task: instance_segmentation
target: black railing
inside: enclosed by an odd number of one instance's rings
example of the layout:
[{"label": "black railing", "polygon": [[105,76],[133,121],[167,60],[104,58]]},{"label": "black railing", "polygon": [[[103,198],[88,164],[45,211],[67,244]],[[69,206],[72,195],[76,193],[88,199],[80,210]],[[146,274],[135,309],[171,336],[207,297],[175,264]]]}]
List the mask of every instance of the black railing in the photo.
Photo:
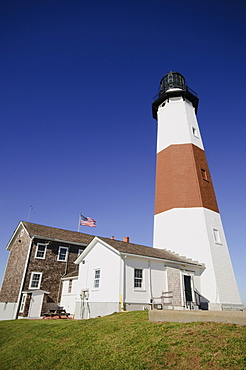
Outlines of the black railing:
[{"label": "black railing", "polygon": [[[154,101],[161,97],[163,95],[170,89],[180,89],[177,87],[167,87],[165,90],[161,90],[154,96],[152,100]],[[198,94],[195,91],[188,87],[189,86],[185,84],[184,86],[183,84],[184,88],[180,88],[181,90],[186,91],[190,93],[196,97],[198,98]]]}]

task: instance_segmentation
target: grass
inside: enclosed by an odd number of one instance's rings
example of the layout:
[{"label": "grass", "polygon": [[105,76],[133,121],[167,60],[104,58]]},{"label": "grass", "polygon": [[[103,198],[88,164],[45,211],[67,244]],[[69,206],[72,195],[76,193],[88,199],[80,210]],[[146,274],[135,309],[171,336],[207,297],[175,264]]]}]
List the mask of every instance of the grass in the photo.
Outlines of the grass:
[{"label": "grass", "polygon": [[241,370],[246,369],[246,326],[240,326],[232,324],[208,323],[201,322],[191,323],[156,323],[148,321],[148,313],[144,311],[119,313],[104,317],[87,320],[32,320],[0,321],[0,370],[11,369],[97,369],[183,369],[222,369]]}]

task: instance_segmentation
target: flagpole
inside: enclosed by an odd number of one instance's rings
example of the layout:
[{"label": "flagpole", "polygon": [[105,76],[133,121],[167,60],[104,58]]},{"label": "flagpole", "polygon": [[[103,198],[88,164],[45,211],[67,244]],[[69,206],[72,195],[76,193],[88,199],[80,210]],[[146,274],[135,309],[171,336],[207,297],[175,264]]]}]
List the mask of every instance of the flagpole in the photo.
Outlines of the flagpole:
[{"label": "flagpole", "polygon": [[81,211],[79,215],[78,228],[78,233],[80,231],[80,227],[81,217],[82,212]]},{"label": "flagpole", "polygon": [[33,208],[33,207],[34,206],[30,205],[28,214],[27,221],[29,222],[30,215],[31,211]]}]

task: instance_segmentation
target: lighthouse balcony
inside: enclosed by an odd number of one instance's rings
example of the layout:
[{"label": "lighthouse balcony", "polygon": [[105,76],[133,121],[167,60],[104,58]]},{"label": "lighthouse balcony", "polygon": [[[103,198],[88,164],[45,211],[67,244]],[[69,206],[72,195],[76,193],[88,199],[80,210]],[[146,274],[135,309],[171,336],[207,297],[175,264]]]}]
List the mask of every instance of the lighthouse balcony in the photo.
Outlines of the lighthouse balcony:
[{"label": "lighthouse balcony", "polygon": [[169,87],[165,90],[161,89],[158,93],[153,99],[152,108],[152,112],[153,118],[157,119],[157,112],[159,107],[163,102],[168,101],[169,101],[169,98],[174,97],[181,97],[185,100],[186,99],[191,102],[193,106],[195,109],[195,113],[197,113],[198,106],[199,100],[197,93],[195,92],[186,85],[183,85],[182,88],[178,87]]}]

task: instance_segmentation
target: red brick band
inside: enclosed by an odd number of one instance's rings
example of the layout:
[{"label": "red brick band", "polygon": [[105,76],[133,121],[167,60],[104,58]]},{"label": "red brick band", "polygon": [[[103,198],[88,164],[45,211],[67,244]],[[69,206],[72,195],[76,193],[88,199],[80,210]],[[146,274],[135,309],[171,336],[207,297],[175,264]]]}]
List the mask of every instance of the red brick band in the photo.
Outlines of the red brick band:
[{"label": "red brick band", "polygon": [[166,148],[157,154],[156,183],[155,206],[155,214],[174,208],[180,208],[203,207],[219,213],[219,211],[213,186],[206,158],[204,151],[198,147],[192,144],[182,144],[180,145],[172,145]]}]

